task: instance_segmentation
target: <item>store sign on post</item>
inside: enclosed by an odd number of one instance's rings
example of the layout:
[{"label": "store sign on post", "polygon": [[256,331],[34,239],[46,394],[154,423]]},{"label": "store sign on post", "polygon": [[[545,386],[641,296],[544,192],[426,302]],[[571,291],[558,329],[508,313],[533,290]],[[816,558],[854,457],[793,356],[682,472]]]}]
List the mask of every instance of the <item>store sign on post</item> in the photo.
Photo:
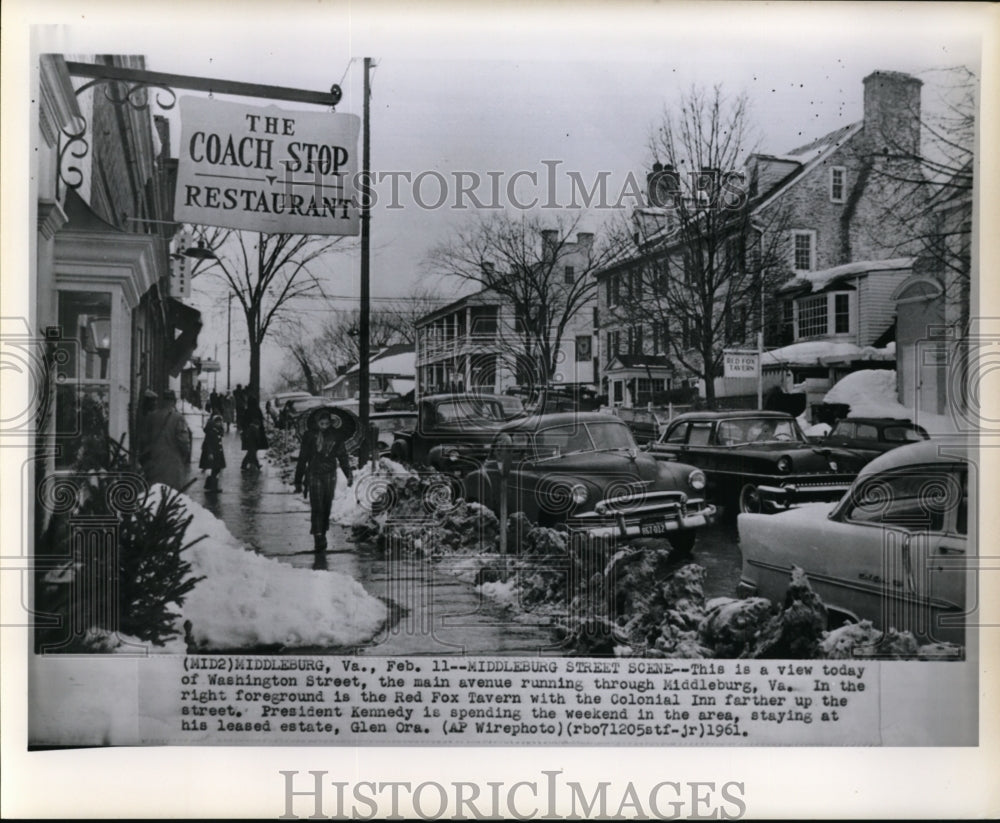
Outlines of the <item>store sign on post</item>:
[{"label": "store sign on post", "polygon": [[180,101],[181,135],[174,213],[175,221],[259,232],[326,235],[357,235],[360,230],[360,212],[355,187],[358,169],[357,146],[361,120],[354,115],[319,112],[286,111],[275,106],[261,107],[187,96]]},{"label": "store sign on post", "polygon": [[759,378],[759,356],[757,352],[724,351],[724,378]]}]

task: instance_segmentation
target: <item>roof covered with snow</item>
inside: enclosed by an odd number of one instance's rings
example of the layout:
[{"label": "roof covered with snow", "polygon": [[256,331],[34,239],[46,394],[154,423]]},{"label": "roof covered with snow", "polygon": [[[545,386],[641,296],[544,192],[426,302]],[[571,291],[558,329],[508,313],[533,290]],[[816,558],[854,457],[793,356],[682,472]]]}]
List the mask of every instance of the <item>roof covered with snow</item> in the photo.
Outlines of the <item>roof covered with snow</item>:
[{"label": "roof covered with snow", "polygon": [[915,258],[911,257],[901,257],[883,260],[857,261],[818,271],[804,272],[799,273],[797,277],[780,286],[778,292],[789,292],[808,287],[814,292],[818,292],[833,285],[838,281],[854,278],[877,272],[902,270],[911,269]]}]

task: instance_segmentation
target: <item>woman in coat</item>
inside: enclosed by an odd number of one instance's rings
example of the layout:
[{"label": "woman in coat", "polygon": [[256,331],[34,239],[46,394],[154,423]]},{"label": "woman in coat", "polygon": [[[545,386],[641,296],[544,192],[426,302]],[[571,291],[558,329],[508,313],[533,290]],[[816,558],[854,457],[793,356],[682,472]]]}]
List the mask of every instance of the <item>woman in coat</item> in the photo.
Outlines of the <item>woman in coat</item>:
[{"label": "woman in coat", "polygon": [[212,414],[204,427],[205,436],[203,441],[199,467],[204,470],[209,470],[210,474],[206,480],[206,490],[215,491],[219,489],[218,476],[226,464],[223,446],[223,436],[225,432],[225,422],[220,414]]},{"label": "woman in coat", "polygon": [[261,466],[257,458],[257,450],[268,447],[263,416],[255,396],[248,394],[246,409],[244,413],[241,429],[242,447],[247,451],[241,465],[241,470],[254,469],[260,470]]}]

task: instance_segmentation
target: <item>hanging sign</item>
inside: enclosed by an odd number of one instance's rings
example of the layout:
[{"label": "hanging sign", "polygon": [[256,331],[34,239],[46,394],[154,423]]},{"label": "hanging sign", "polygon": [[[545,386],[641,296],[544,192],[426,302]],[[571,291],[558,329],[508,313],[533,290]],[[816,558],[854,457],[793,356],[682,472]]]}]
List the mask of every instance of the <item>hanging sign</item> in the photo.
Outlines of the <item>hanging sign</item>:
[{"label": "hanging sign", "polygon": [[181,127],[174,215],[175,221],[268,233],[332,235],[357,235],[361,229],[356,185],[358,174],[357,146],[361,120],[355,115],[319,112],[287,111],[274,106],[260,107],[186,96],[180,100]]},{"label": "hanging sign", "polygon": [[182,232],[176,239],[173,245],[174,249],[169,258],[170,271],[169,288],[169,296],[179,298],[189,298],[191,294],[191,258],[184,256],[183,251],[190,247],[192,240],[188,233]]},{"label": "hanging sign", "polygon": [[755,378],[759,376],[759,357],[757,352],[724,351],[724,377]]}]

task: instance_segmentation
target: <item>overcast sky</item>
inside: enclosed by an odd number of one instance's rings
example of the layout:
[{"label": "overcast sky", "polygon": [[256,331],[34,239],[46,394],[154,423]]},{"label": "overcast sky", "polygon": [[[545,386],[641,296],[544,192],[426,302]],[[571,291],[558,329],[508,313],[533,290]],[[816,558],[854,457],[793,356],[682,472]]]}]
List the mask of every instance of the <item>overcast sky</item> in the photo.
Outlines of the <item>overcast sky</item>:
[{"label": "overcast sky", "polygon": [[[38,30],[40,49],[81,55],[105,52],[145,54],[151,70],[320,90],[340,81],[345,96],[337,111],[361,114],[361,57],[375,57],[372,106],[372,164],[375,171],[438,172],[452,182],[454,171],[499,172],[505,182],[518,170],[539,176],[538,196],[544,196],[545,161],[558,161],[559,199],[568,200],[568,172],[577,172],[590,185],[600,171],[608,171],[609,191],[616,193],[629,174],[645,178],[650,128],[679,94],[696,84],[749,93],[761,149],[779,154],[861,117],[862,78],[877,68],[912,72],[959,64],[979,65],[977,26],[956,4],[827,5],[820,9],[785,4],[673,5],[668,3],[601,6],[582,3],[544,4],[488,19],[461,6],[410,6],[363,15],[359,7],[296,3],[181,3],[153,18],[134,16],[122,25],[120,8],[140,16],[134,4],[100,5],[87,16],[51,13],[70,25]],[[431,210],[417,207],[404,183],[398,210],[386,210],[381,202],[373,214],[372,293],[378,297],[407,293],[427,272],[424,262],[429,249],[470,214],[447,207]],[[328,290],[341,296],[358,294],[358,264],[355,250],[332,266]],[[202,336],[202,353],[212,355],[214,343],[224,340],[224,309],[204,307],[213,322]],[[426,179],[423,200],[438,199],[436,179]],[[271,370],[276,362],[273,352],[264,364]],[[436,283],[444,292],[455,285]]]}]

